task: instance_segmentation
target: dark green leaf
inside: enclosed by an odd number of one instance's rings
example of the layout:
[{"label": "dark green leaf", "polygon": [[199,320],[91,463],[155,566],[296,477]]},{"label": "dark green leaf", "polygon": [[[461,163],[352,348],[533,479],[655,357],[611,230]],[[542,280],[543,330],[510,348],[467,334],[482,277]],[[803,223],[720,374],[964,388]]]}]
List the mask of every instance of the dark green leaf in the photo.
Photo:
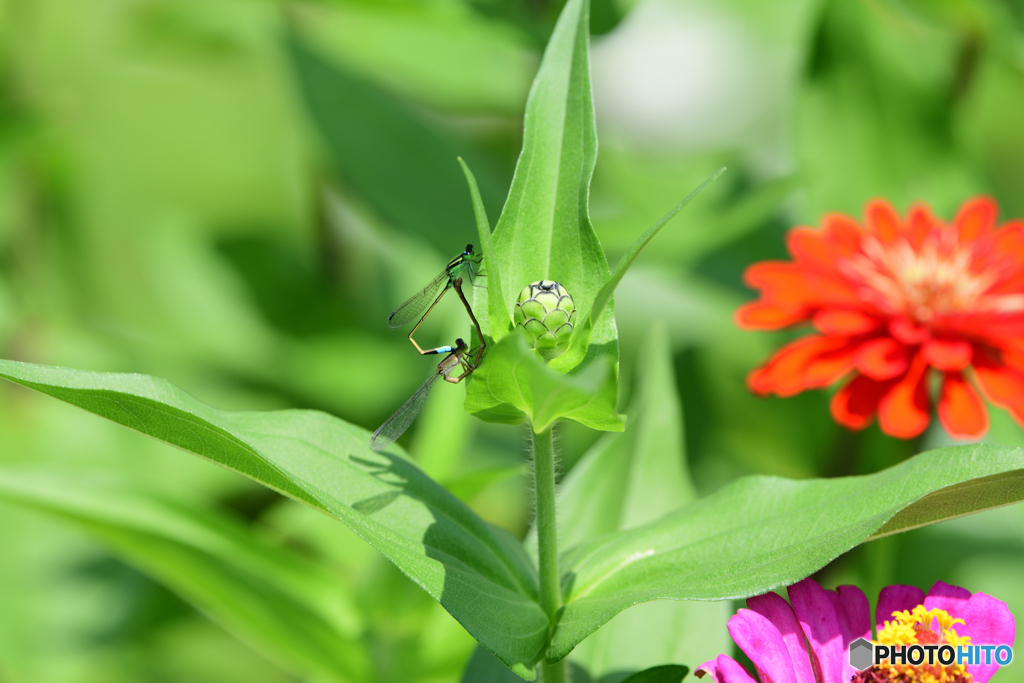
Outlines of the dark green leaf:
[{"label": "dark green leaf", "polygon": [[501,114],[520,116],[539,53],[522,35],[502,23],[464,11],[453,11],[450,5],[419,2],[346,2],[325,4],[291,5],[289,13],[304,36],[321,48],[377,80],[425,105],[475,116]]},{"label": "dark green leaf", "polygon": [[678,665],[662,665],[645,670],[632,675],[622,681],[622,683],[680,683],[685,678],[689,671],[688,666]]},{"label": "dark green leaf", "polygon": [[353,608],[345,603],[343,593],[328,572],[262,540],[236,522],[221,515],[108,484],[98,485],[82,479],[31,473],[0,471],[0,498],[54,514],[93,535],[128,560],[172,588],[239,637],[291,670],[335,681],[366,679],[370,663],[359,640],[358,622]]},{"label": "dark green leaf", "polygon": [[327,62],[294,36],[289,36],[288,46],[307,107],[325,142],[334,166],[344,179],[379,211],[400,227],[423,236],[445,253],[472,240],[472,214],[465,198],[464,184],[456,159],[460,154],[470,160],[480,175],[483,202],[498,207],[508,186],[508,178],[498,162],[471,141],[437,125],[377,86],[350,73],[337,64]]}]

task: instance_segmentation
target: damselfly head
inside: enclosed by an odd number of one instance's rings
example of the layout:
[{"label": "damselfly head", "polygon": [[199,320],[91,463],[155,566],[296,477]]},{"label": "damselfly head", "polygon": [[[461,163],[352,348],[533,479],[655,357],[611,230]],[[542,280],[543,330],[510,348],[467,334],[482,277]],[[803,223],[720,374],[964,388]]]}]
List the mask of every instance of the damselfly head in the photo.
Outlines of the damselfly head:
[{"label": "damselfly head", "polygon": [[468,256],[472,256],[474,252],[474,248],[472,244],[467,244],[465,249],[464,254]]},{"label": "damselfly head", "polygon": [[462,338],[457,338],[456,343],[456,349],[460,352],[464,352],[468,350],[468,348],[466,344]]}]

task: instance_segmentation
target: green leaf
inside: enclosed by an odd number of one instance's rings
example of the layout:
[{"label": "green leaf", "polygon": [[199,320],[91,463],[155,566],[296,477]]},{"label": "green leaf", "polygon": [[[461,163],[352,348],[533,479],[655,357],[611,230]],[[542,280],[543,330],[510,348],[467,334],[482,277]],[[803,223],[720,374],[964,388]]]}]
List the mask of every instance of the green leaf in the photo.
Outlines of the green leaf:
[{"label": "green leaf", "polygon": [[617,388],[611,356],[604,356],[574,376],[558,374],[550,369],[536,351],[527,344],[524,330],[517,330],[488,349],[485,362],[472,374],[465,405],[469,413],[488,422],[515,424],[529,421],[535,432],[543,431],[556,421],[562,419],[573,420],[593,429],[608,431],[623,431],[623,422],[616,412]]},{"label": "green leaf", "polygon": [[747,597],[799,581],[864,540],[909,528],[1024,500],[1024,450],[982,444],[944,448],[921,454],[887,470],[866,476],[799,481],[765,476],[746,477],[651,524],[601,537],[568,551],[562,562],[565,605],[547,657],[563,657],[579,642],[626,607],[653,599],[720,600]]},{"label": "green leaf", "polygon": [[261,539],[229,517],[121,487],[91,483],[80,476],[73,478],[35,473],[0,471],[0,498],[53,514],[90,533],[128,560],[172,588],[234,634],[288,669],[334,681],[367,679],[370,663],[359,638],[359,627],[353,606],[344,603],[345,594],[327,571]]},{"label": "green leaf", "polygon": [[472,162],[480,176],[483,201],[493,207],[499,206],[508,186],[508,177],[500,162],[473,141],[441,127],[376,85],[350,73],[338,64],[328,62],[292,34],[287,39],[288,54],[294,65],[300,90],[310,115],[322,136],[336,171],[365,199],[396,225],[425,237],[445,253],[471,240],[471,212],[465,201],[464,184],[455,159],[461,154]]},{"label": "green leaf", "polygon": [[488,316],[480,316],[483,329],[494,339],[502,339],[512,328],[512,318],[510,309],[506,306],[502,288],[501,261],[492,257],[491,228],[475,177],[466,162],[460,157],[459,162],[462,168],[470,190],[479,239],[484,259],[487,282],[486,295]]},{"label": "green leaf", "polygon": [[313,411],[233,412],[212,409],[164,380],[140,375],[94,373],[0,360],[0,376],[58,398],[223,465],[294,498],[333,514],[386,556],[449,611],[478,640],[517,672],[529,676],[544,644],[548,627],[547,619],[537,603],[536,571],[517,540],[506,532],[489,525],[400,454],[371,452],[368,433],[329,415]]},{"label": "green leaf", "polygon": [[477,647],[470,658],[463,672],[460,683],[519,683],[520,679],[483,647]]},{"label": "green leaf", "polygon": [[[681,407],[677,395],[671,348],[663,325],[655,325],[639,355],[639,376],[625,433],[605,435],[566,476],[559,489],[559,547],[568,549],[602,535],[650,523],[695,498],[686,463]],[[569,660],[587,671],[593,681],[614,673],[642,669],[657,663],[705,661],[731,647],[726,625],[731,612],[729,602],[665,601],[637,605],[619,614],[574,648]]]},{"label": "green leaf", "polygon": [[[570,0],[563,10],[546,49],[526,105],[523,146],[509,194],[492,238],[490,260],[501,263],[501,296],[505,302],[515,302],[522,288],[539,279],[557,280],[567,288],[576,302],[579,317],[585,316],[607,277],[608,264],[588,214],[589,188],[597,153],[597,143],[589,68],[589,3],[585,0]],[[608,345],[607,352],[617,360],[617,338],[611,306],[595,325],[594,343]],[[497,342],[504,321],[491,319]]]},{"label": "green leaf", "polygon": [[324,5],[290,7],[289,14],[303,34],[321,48],[379,81],[425,105],[475,116],[495,114],[520,117],[537,58],[534,48],[515,30],[485,14],[458,10],[443,4],[415,2],[343,2]]},{"label": "green leaf", "polygon": [[552,367],[564,372],[580,364],[587,354],[592,340],[595,321],[600,321],[603,312],[610,303],[615,290],[641,251],[669,220],[722,174],[726,170],[723,166],[682,200],[639,237],[622,257],[595,297],[591,309],[580,313],[568,348],[565,353],[552,361]]},{"label": "green leaf", "polygon": [[686,465],[681,408],[677,394],[670,346],[664,326],[656,324],[640,354],[638,387],[629,411],[628,427],[624,433],[606,435],[587,452],[561,483],[558,500],[559,518],[559,548],[569,548],[606,533],[618,531],[651,522],[693,500],[695,495]]},{"label": "green leaf", "polygon": [[622,683],[680,683],[685,678],[689,671],[688,666],[678,665],[663,665],[650,668],[632,675],[625,679]]},{"label": "green leaf", "polygon": [[[813,28],[813,46],[794,106],[795,122],[793,143],[805,198],[801,218],[815,224],[825,212],[841,212],[860,217],[866,199],[882,196],[900,208],[924,200],[938,216],[952,216],[962,198],[989,191],[987,181],[972,171],[970,156],[961,146],[947,144],[935,131],[962,125],[956,111],[942,102],[964,97],[961,83],[951,70],[934,68],[942,59],[950,59],[948,43],[922,34],[919,29],[934,24],[908,21],[891,22],[885,9],[869,5],[843,3],[824,6]],[[1007,144],[1020,133],[1010,127],[999,144]],[[949,31],[944,40],[957,40],[958,31]],[[1001,100],[999,107],[1014,106]]]}]

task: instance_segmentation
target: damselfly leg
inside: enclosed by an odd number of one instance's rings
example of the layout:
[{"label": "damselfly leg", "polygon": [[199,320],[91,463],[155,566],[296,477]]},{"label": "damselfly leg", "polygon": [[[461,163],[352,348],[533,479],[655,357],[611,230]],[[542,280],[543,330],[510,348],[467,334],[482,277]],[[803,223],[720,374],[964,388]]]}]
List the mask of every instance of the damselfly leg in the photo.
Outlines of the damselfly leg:
[{"label": "damselfly leg", "polygon": [[[419,320],[408,335],[410,341],[421,355],[428,355],[448,352],[450,348],[446,346],[429,349],[422,348],[414,338],[415,333],[433,309],[450,289],[454,287],[456,280],[461,284],[463,271],[468,274],[471,284],[483,273],[478,270],[482,260],[482,255],[474,255],[473,244],[467,244],[465,250],[449,262],[444,270],[436,276],[423,288],[391,313],[388,318],[388,326],[394,329],[409,323],[418,316]],[[461,299],[472,317],[472,312],[464,296],[460,294]],[[479,333],[479,325],[476,325]]]},{"label": "damselfly leg", "polygon": [[[379,451],[388,447],[405,432],[422,409],[431,389],[439,378],[451,383],[458,383],[475,369],[476,365],[468,359],[470,351],[463,339],[458,338],[454,347],[440,347],[449,349],[448,354],[438,365],[436,369],[409,399],[375,431],[370,440],[371,450]],[[456,375],[459,370],[463,371]]]},{"label": "damselfly leg", "polygon": [[475,266],[479,265],[482,255],[474,258],[473,244],[467,244],[464,251],[449,261],[445,268],[418,292],[404,302],[390,314],[387,323],[393,329],[404,326],[421,315],[425,315],[424,309],[429,305],[431,309],[439,300],[438,291],[443,285],[444,289],[440,294],[441,295],[450,288],[455,277],[458,277],[463,270],[468,270],[471,274],[471,279],[477,275]]}]

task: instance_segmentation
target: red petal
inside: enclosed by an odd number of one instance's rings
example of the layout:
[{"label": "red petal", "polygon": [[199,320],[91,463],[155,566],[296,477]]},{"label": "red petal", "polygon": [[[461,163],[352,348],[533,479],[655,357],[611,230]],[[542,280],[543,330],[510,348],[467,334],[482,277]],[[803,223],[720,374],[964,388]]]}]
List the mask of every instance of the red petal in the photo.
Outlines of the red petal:
[{"label": "red petal", "polygon": [[921,356],[916,355],[907,374],[884,396],[879,405],[879,421],[882,432],[900,438],[912,438],[923,432],[930,420],[930,400],[926,386],[927,365]]},{"label": "red petal", "polygon": [[859,430],[869,425],[877,412],[879,403],[892,383],[891,381],[880,382],[859,374],[835,394],[830,403],[830,409],[834,419],[840,424],[850,429]]},{"label": "red petal", "polygon": [[970,343],[960,340],[945,340],[933,339],[926,342],[922,348],[922,353],[928,364],[940,370],[955,371],[961,371],[970,364],[973,351]]},{"label": "red petal", "polygon": [[835,246],[826,241],[825,236],[821,231],[806,227],[798,227],[790,230],[787,235],[787,247],[794,259],[806,267],[827,270],[834,270],[834,264],[837,253]]},{"label": "red petal", "polygon": [[843,304],[850,306],[860,305],[860,300],[855,291],[833,271],[827,274],[808,270],[799,264],[791,262],[768,262],[753,263],[744,273],[744,282],[752,288],[764,290],[763,299],[767,302],[786,308]]},{"label": "red petal", "polygon": [[1024,261],[1024,221],[1018,220],[1012,220],[1002,225],[999,230],[995,233],[995,247],[999,252],[1013,257],[1018,261]]},{"label": "red petal", "polygon": [[926,236],[935,228],[939,226],[939,221],[932,213],[928,206],[924,204],[916,204],[910,208],[907,221],[909,229],[908,238],[915,249],[919,249],[922,245]]},{"label": "red petal", "polygon": [[893,337],[904,344],[912,345],[922,343],[929,337],[930,333],[928,329],[905,317],[901,316],[890,320],[888,328]]},{"label": "red petal", "polygon": [[940,420],[950,435],[956,438],[971,439],[978,439],[988,430],[988,417],[984,404],[973,388],[967,382],[961,372],[946,372],[944,379],[938,405],[938,413]]},{"label": "red petal", "polygon": [[744,305],[737,310],[734,316],[734,321],[740,328],[752,330],[777,330],[804,321],[807,317],[804,307],[794,308],[784,308],[760,301],[756,301]]},{"label": "red petal", "polygon": [[843,337],[809,336],[796,341],[782,348],[761,368],[754,370],[748,377],[748,385],[754,393],[763,394],[774,393],[781,397],[791,396],[807,389],[827,386],[853,368],[857,344]]},{"label": "red petal", "polygon": [[904,230],[898,214],[892,205],[887,200],[880,199],[869,202],[865,209],[865,217],[868,230],[876,235],[881,242],[889,243],[895,240]]},{"label": "red petal", "polygon": [[1024,264],[1019,264],[1015,268],[1006,270],[1002,279],[991,287],[989,289],[987,293],[991,295],[1012,294],[1024,292],[1024,270],[1021,266]]},{"label": "red petal", "polygon": [[[833,225],[821,230],[805,227],[798,227],[790,230],[787,236],[787,247],[794,259],[804,268],[834,277],[836,273],[836,262],[848,257],[858,250],[860,239],[860,228],[854,223],[850,226],[843,222],[851,220],[842,216],[832,216]],[[844,226],[838,228],[838,240],[835,225]]]},{"label": "red petal", "polygon": [[909,362],[910,353],[908,348],[904,345],[891,338],[885,337],[869,341],[860,347],[857,358],[857,366],[861,373],[875,380],[888,380],[899,376],[906,372]]},{"label": "red petal", "polygon": [[824,334],[849,336],[866,333],[876,329],[880,326],[881,322],[876,318],[860,311],[848,309],[824,309],[814,315],[813,321],[818,330]]},{"label": "red petal", "polygon": [[1024,425],[1024,372],[1001,364],[987,353],[976,353],[974,359],[973,366],[976,378],[981,388],[991,402],[1010,411],[1016,421]]},{"label": "red petal", "polygon": [[842,214],[826,214],[822,219],[823,231],[826,235],[826,239],[835,245],[843,255],[851,255],[859,250],[863,232],[861,227],[854,219]]},{"label": "red petal", "polygon": [[769,365],[762,367],[756,368],[748,374],[746,382],[749,390],[753,393],[760,396],[768,396],[773,390],[772,376]]},{"label": "red petal", "polygon": [[1024,371],[1024,340],[1006,340],[1005,345],[1001,350],[1001,358],[1003,363],[1009,367]]},{"label": "red petal", "polygon": [[855,357],[858,344],[844,339],[843,344],[827,351],[822,352],[819,356],[808,361],[803,370],[802,382],[798,391],[808,388],[819,388],[829,386],[855,367]]},{"label": "red petal", "polygon": [[800,270],[798,265],[787,261],[763,261],[752,264],[746,268],[743,278],[745,284],[754,289],[784,287],[792,281],[799,282]]},{"label": "red petal", "polygon": [[998,212],[996,201],[988,197],[976,197],[963,204],[953,222],[959,233],[959,240],[961,244],[973,241],[983,234],[988,232],[994,227]]}]

